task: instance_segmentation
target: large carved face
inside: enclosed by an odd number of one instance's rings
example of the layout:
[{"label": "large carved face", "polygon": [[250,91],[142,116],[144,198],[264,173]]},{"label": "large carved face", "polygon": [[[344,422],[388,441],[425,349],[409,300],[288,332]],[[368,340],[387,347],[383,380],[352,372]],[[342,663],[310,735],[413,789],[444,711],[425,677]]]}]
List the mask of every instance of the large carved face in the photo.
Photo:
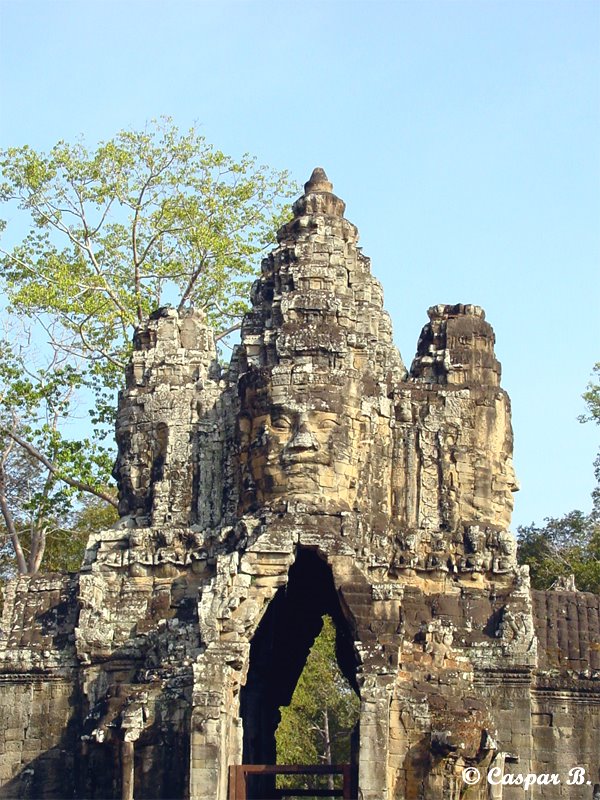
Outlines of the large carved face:
[{"label": "large carved face", "polygon": [[268,386],[256,403],[257,395],[249,396],[239,420],[243,505],[247,507],[252,503],[298,501],[314,509],[350,510],[355,502],[360,458],[360,443],[364,438],[366,421],[360,417],[357,387],[350,380],[344,388],[318,387],[291,389],[274,393]]}]

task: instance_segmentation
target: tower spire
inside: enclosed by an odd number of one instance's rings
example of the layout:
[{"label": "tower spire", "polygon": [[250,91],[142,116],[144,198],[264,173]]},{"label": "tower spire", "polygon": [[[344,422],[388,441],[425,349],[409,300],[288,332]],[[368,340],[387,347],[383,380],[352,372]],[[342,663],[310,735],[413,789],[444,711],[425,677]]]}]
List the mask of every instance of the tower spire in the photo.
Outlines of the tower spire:
[{"label": "tower spire", "polygon": [[304,186],[305,194],[316,192],[322,192],[333,193],[333,185],[329,180],[323,168],[321,167],[316,167],[313,171],[308,181]]},{"label": "tower spire", "polygon": [[328,216],[343,217],[345,209],[345,203],[333,193],[333,185],[322,167],[315,167],[309,179],[304,185],[304,193],[293,205],[293,210],[295,217],[316,214],[323,214]]}]

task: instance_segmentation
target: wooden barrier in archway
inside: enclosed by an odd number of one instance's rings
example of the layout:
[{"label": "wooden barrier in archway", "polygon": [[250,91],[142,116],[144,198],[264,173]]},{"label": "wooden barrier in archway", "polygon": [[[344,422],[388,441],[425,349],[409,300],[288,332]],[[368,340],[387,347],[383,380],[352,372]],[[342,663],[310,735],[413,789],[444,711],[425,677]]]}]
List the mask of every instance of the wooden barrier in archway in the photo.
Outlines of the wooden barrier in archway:
[{"label": "wooden barrier in archway", "polygon": [[352,800],[351,764],[333,765],[268,765],[244,764],[229,766],[229,800],[247,800],[247,775],[342,775],[342,788],[332,789],[302,789],[286,788],[276,789],[272,799],[287,797],[340,797],[344,800]]}]

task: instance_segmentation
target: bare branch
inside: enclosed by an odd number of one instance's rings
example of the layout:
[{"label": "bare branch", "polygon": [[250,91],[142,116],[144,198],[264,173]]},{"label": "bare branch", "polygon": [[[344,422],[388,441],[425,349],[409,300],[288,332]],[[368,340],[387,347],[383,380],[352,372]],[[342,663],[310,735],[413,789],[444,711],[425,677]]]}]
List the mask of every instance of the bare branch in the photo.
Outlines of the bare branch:
[{"label": "bare branch", "polygon": [[98,276],[102,281],[106,293],[121,313],[120,320],[124,336],[127,338],[127,326],[125,322],[127,318],[127,311],[109,284],[104,273],[99,265],[92,247],[90,238],[86,237],[85,246],[81,247],[87,253],[91,263]]},{"label": "bare branch", "polygon": [[0,462],[0,508],[15,554],[17,563],[17,567],[20,574],[27,574],[27,565],[19,537],[15,522],[7,502],[5,486],[5,478],[4,461]]},{"label": "bare branch", "polygon": [[200,261],[199,266],[192,272],[178,305],[178,312],[181,312],[190,296],[197,281],[204,269],[205,265],[205,260],[203,257]]},{"label": "bare branch", "polygon": [[[120,369],[125,369],[126,363],[117,359],[111,354],[106,352],[97,345],[93,346],[89,343],[84,332],[83,327],[84,323],[81,323],[78,327],[80,337],[84,347],[92,353],[95,351],[99,354],[101,358],[106,360]],[[97,360],[97,356],[95,357],[90,356],[91,360]]]},{"label": "bare branch", "polygon": [[218,342],[232,333],[240,329],[242,324],[240,321],[219,334],[215,336],[215,342]]},{"label": "bare branch", "polygon": [[59,479],[68,485],[79,490],[93,495],[105,501],[118,509],[118,502],[111,495],[84,482],[73,479],[66,475],[38,450],[31,444],[14,432],[4,428],[3,432],[9,436],[27,452],[50,470]]},{"label": "bare branch", "polygon": [[109,201],[103,213],[97,226],[90,232],[90,236],[93,237],[96,235],[104,223],[108,215],[113,204],[115,198],[113,196]]},{"label": "bare branch", "polygon": [[134,291],[136,302],[137,321],[141,323],[143,318],[143,313],[141,299],[140,272],[140,263],[138,255],[138,250],[137,243],[140,206],[147,183],[146,182],[140,193],[135,210],[134,218],[132,224],[132,250],[134,270]]}]

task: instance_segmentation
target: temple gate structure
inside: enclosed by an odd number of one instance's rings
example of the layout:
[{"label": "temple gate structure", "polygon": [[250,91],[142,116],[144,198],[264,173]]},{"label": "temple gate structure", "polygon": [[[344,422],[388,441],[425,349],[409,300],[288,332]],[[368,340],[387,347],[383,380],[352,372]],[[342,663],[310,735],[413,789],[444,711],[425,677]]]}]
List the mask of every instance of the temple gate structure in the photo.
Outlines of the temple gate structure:
[{"label": "temple gate structure", "polygon": [[[523,785],[489,785],[484,775],[559,774],[561,784],[533,786],[526,797],[592,800],[600,791],[600,597],[575,591],[532,591],[509,527],[515,489],[510,401],[501,384],[493,332],[480,306],[433,305],[408,372],[395,345],[380,286],[325,172],[315,169],[255,284],[238,345],[226,369],[218,364],[213,334],[200,312],[159,309],[137,329],[117,418],[120,523],[91,536],[79,574],[43,574],[15,579],[6,589],[0,637],[0,798],[39,798],[227,800],[231,765],[274,763],[279,708],[289,701],[324,613],[335,620],[339,666],[360,697],[360,719],[352,746],[356,796],[364,800],[511,800],[524,797]],[[585,770],[583,782],[566,785],[573,767]],[[270,789],[264,781],[251,790],[256,798]],[[464,779],[478,769],[483,777],[471,786]]]}]

